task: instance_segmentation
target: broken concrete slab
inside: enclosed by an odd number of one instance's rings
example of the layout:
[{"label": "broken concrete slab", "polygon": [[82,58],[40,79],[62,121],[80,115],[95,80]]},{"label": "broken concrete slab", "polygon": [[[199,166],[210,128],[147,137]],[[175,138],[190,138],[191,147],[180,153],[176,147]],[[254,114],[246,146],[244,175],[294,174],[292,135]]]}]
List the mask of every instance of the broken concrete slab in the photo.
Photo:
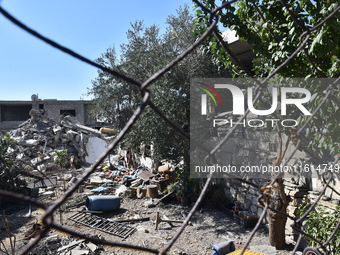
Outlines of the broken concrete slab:
[{"label": "broken concrete slab", "polygon": [[90,183],[93,184],[103,184],[104,182],[102,178],[98,176],[94,176],[90,178]]},{"label": "broken concrete slab", "polygon": [[68,250],[80,244],[81,242],[82,244],[85,240],[83,238],[82,240],[72,241],[70,244],[63,246],[56,251],[59,253],[63,251]]},{"label": "broken concrete slab", "polygon": [[95,129],[82,125],[78,123],[72,122],[72,120],[67,116],[65,116],[61,122],[61,125],[68,128],[75,130],[81,130],[97,136],[100,137],[104,137],[102,133],[99,131]]},{"label": "broken concrete slab", "polygon": [[86,243],[86,245],[93,253],[97,251],[96,250],[98,249],[98,246],[90,242],[88,243]]},{"label": "broken concrete slab", "polygon": [[46,243],[48,244],[59,243],[61,241],[61,237],[60,239],[59,235],[52,235],[54,236],[50,236],[46,238]]},{"label": "broken concrete slab", "polygon": [[250,245],[249,250],[256,252],[265,254],[270,255],[276,255],[277,253],[277,251],[275,247],[267,245],[259,245],[255,246],[251,246]]},{"label": "broken concrete slab", "polygon": [[89,137],[89,138],[86,145],[87,156],[85,158],[86,162],[93,164],[106,150],[108,146],[108,144],[106,140],[96,137]]},{"label": "broken concrete slab", "polygon": [[90,253],[90,251],[88,250],[71,250],[71,255],[86,255]]}]

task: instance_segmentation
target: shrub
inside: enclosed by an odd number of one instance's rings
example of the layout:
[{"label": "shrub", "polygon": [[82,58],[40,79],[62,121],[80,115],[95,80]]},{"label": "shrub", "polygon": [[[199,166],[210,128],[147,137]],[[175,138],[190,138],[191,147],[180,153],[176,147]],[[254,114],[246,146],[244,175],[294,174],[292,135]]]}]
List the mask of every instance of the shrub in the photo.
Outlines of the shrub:
[{"label": "shrub", "polygon": [[[309,239],[308,236],[304,236],[309,240],[309,245],[313,247],[320,246],[320,242],[323,243],[332,235],[336,227],[339,222],[340,216],[340,204],[334,210],[324,207],[326,206],[317,205],[314,210],[309,213],[305,221],[303,221],[304,232],[312,237],[316,240]],[[340,230],[338,230],[325,248],[328,250],[327,254],[332,255],[339,254],[340,248]],[[308,204],[304,206],[300,206],[298,212],[298,216],[302,216],[305,211],[309,208],[311,204]],[[318,243],[315,240],[319,241]]]},{"label": "shrub", "polygon": [[7,135],[0,137],[0,181],[1,185],[0,189],[11,191],[15,191],[15,181],[18,174],[17,175],[17,171],[14,170],[14,156],[8,152],[11,142],[10,137]]}]

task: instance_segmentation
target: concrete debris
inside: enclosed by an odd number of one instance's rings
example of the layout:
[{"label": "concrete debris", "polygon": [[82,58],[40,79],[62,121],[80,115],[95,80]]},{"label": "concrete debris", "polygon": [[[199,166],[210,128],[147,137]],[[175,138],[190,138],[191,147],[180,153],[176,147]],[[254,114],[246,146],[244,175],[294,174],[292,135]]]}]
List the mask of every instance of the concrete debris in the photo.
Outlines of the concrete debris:
[{"label": "concrete debris", "polygon": [[87,243],[86,246],[93,252],[95,252],[98,248],[98,246],[92,243]]},{"label": "concrete debris", "polygon": [[93,184],[103,184],[104,183],[103,179],[99,176],[94,176],[90,179],[90,183]]},{"label": "concrete debris", "polygon": [[80,240],[76,241],[73,241],[67,245],[63,246],[56,251],[59,252],[67,250],[70,250],[68,249],[73,248],[78,245],[85,241],[86,240]]},{"label": "concrete debris", "polygon": [[277,254],[276,248],[272,246],[266,245],[259,245],[255,246],[250,246],[249,250],[250,249],[252,251],[257,252],[262,254],[275,255]]},{"label": "concrete debris", "polygon": [[[24,188],[29,190],[29,195],[36,197],[41,202],[48,204],[69,188],[78,183],[82,175],[104,152],[107,148],[109,139],[103,132],[75,123],[70,116],[63,117],[59,123],[47,118],[39,111],[34,110],[30,111],[31,118],[19,125],[17,129],[7,132],[13,142],[7,152],[16,156],[16,168],[24,170],[19,172],[25,183]],[[142,164],[137,160],[130,161],[134,158],[134,154],[130,152],[125,155],[109,155],[86,180],[79,185],[74,198],[67,201],[59,213],[61,226],[63,224],[62,215],[70,210],[82,209],[81,221],[88,216],[92,219],[95,213],[104,212],[119,211],[121,198],[148,198],[144,206],[149,210],[157,205],[158,199],[166,193],[167,186],[175,181],[177,175],[173,167],[165,165],[159,169],[151,169]],[[97,254],[98,246],[78,239],[64,240],[58,234],[47,238],[38,245],[37,250],[46,246],[48,251],[46,254],[79,254]],[[29,240],[44,230],[44,226],[40,224],[33,224],[25,234],[25,240]],[[123,221],[134,222],[143,221],[150,218],[132,219],[127,215]],[[126,226],[130,232],[117,235],[124,235],[123,239],[134,232],[134,228]],[[140,232],[149,233],[150,228],[139,228]],[[107,222],[107,224],[118,224],[118,222]],[[30,210],[29,217],[34,216]]]},{"label": "concrete debris", "polygon": [[54,235],[42,239],[38,246],[36,246],[30,254],[50,254],[69,255],[98,254],[103,248],[96,245],[83,239],[79,240],[74,237],[63,237],[58,235]]},{"label": "concrete debris", "polygon": [[146,202],[145,200],[144,206],[148,208],[151,208],[156,206],[153,202],[152,200],[147,200]]},{"label": "concrete debris", "polygon": [[106,150],[108,145],[106,140],[103,139],[98,137],[89,137],[85,148],[87,153],[85,157],[86,162],[93,164]]},{"label": "concrete debris", "polygon": [[[25,179],[25,186],[30,187],[30,193],[37,192],[37,188],[41,194],[49,187],[59,187],[63,186],[64,191],[75,184],[79,179],[84,171],[94,163],[104,152],[107,148],[109,138],[103,132],[79,124],[73,121],[71,116],[65,116],[57,123],[43,115],[42,111],[36,110],[31,110],[30,113],[31,118],[19,125],[17,129],[13,130],[8,133],[13,143],[7,151],[16,157],[16,167],[25,171],[20,172]],[[144,166],[138,166],[138,160],[129,163],[127,159],[135,158],[135,154],[130,151],[123,155],[109,155],[106,159],[86,181],[79,187],[78,192],[82,192],[86,188],[96,194],[115,194],[118,196],[131,198],[135,197],[140,198],[156,198],[164,192],[169,184],[173,183],[177,176],[175,172],[174,167],[169,164],[165,164],[156,169],[150,169]]]},{"label": "concrete debris", "polygon": [[137,226],[137,231],[145,233],[149,233],[150,231],[146,228],[142,226]]},{"label": "concrete debris", "polygon": [[[24,122],[16,129],[9,132],[9,134],[14,143],[9,152],[15,154],[20,166],[24,169],[37,169],[40,171],[54,170],[58,167],[54,161],[56,154],[55,150],[62,150],[67,149],[69,158],[64,167],[79,168],[83,165],[88,165],[94,162],[93,158],[97,157],[97,154],[103,152],[107,145],[107,138],[99,131],[70,121],[70,116],[65,116],[59,124],[46,117],[38,110],[32,109],[30,112],[31,118]],[[92,148],[94,145],[96,148]]]},{"label": "concrete debris", "polygon": [[65,116],[61,121],[61,126],[63,126],[73,130],[81,131],[85,133],[91,134],[100,137],[104,137],[102,133],[99,131],[83,125],[73,122],[72,117],[70,116]]},{"label": "concrete debris", "polygon": [[125,196],[123,195],[128,189],[125,185],[121,185],[120,187],[116,189],[115,194],[117,196]]}]

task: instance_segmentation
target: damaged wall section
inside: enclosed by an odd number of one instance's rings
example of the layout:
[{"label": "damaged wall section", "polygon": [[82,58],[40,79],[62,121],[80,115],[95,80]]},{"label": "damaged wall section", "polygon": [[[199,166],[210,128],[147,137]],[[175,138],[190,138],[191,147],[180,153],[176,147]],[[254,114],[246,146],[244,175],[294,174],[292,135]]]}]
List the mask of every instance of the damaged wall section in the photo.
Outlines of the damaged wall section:
[{"label": "damaged wall section", "polygon": [[0,130],[9,130],[17,128],[18,125],[30,118],[29,113],[31,109],[39,110],[44,113],[44,116],[56,122],[60,122],[60,115],[72,115],[75,121],[83,125],[91,126],[95,127],[96,123],[94,119],[90,117],[90,113],[89,113],[92,102],[91,100],[52,100],[54,99],[42,100],[34,96],[34,100],[30,101],[0,101]]},{"label": "damaged wall section", "polygon": [[1,113],[0,118],[1,121],[23,121],[28,119],[29,117],[29,112],[31,109],[32,108],[31,105],[27,104],[17,105],[7,105],[3,104],[5,105],[0,105],[0,109]]},{"label": "damaged wall section", "polygon": [[[45,116],[56,121],[58,121],[61,115],[70,115],[79,123],[83,125],[88,125],[93,124],[94,121],[89,117],[89,105],[91,105],[92,101],[82,101],[84,100],[76,101],[54,100],[44,100],[42,101],[37,101],[33,105],[33,109],[43,109]],[[38,108],[37,106],[38,103]]]},{"label": "damaged wall section", "polygon": [[16,127],[21,123],[29,118],[29,112],[32,108],[32,104],[30,104],[27,102],[10,102],[6,101],[8,102],[1,102],[0,105],[0,129],[3,130],[8,130]]}]

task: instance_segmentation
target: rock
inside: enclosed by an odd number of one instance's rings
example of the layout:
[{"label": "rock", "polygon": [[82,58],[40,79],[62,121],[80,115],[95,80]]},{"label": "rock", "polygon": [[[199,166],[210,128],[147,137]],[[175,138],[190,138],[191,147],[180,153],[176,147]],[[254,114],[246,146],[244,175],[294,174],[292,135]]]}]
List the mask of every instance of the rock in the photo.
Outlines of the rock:
[{"label": "rock", "polygon": [[149,230],[142,226],[137,226],[137,230],[138,232],[149,233]]},{"label": "rock", "polygon": [[125,192],[129,189],[124,185],[121,185],[120,187],[116,189],[115,194],[117,196],[124,196]]},{"label": "rock", "polygon": [[320,198],[324,201],[329,201],[332,199],[329,197],[324,195],[325,196],[323,196]]},{"label": "rock", "polygon": [[270,255],[276,255],[277,253],[276,248],[272,246],[266,245],[259,245],[257,246],[251,246],[248,248],[252,251],[265,254]]},{"label": "rock", "polygon": [[30,139],[26,139],[28,140],[24,140],[24,145],[31,146],[35,146],[39,144],[39,141],[38,140]]},{"label": "rock", "polygon": [[59,243],[61,239],[60,238],[58,235],[54,235],[46,238],[46,242],[48,245],[51,244],[55,243]]},{"label": "rock", "polygon": [[152,202],[154,201],[150,200],[148,202],[147,200],[144,204],[145,207],[150,208],[157,206]]},{"label": "rock", "polygon": [[90,251],[88,250],[71,250],[71,255],[86,255],[90,253]]},{"label": "rock", "polygon": [[98,248],[98,246],[90,242],[85,245],[94,253]]},{"label": "rock", "polygon": [[98,176],[95,176],[91,178],[90,181],[91,184],[102,184],[103,183],[103,179],[102,178]]},{"label": "rock", "polygon": [[289,194],[291,197],[300,198],[301,198],[308,195],[308,192],[306,192],[298,190],[293,190],[295,191],[290,191]]}]

